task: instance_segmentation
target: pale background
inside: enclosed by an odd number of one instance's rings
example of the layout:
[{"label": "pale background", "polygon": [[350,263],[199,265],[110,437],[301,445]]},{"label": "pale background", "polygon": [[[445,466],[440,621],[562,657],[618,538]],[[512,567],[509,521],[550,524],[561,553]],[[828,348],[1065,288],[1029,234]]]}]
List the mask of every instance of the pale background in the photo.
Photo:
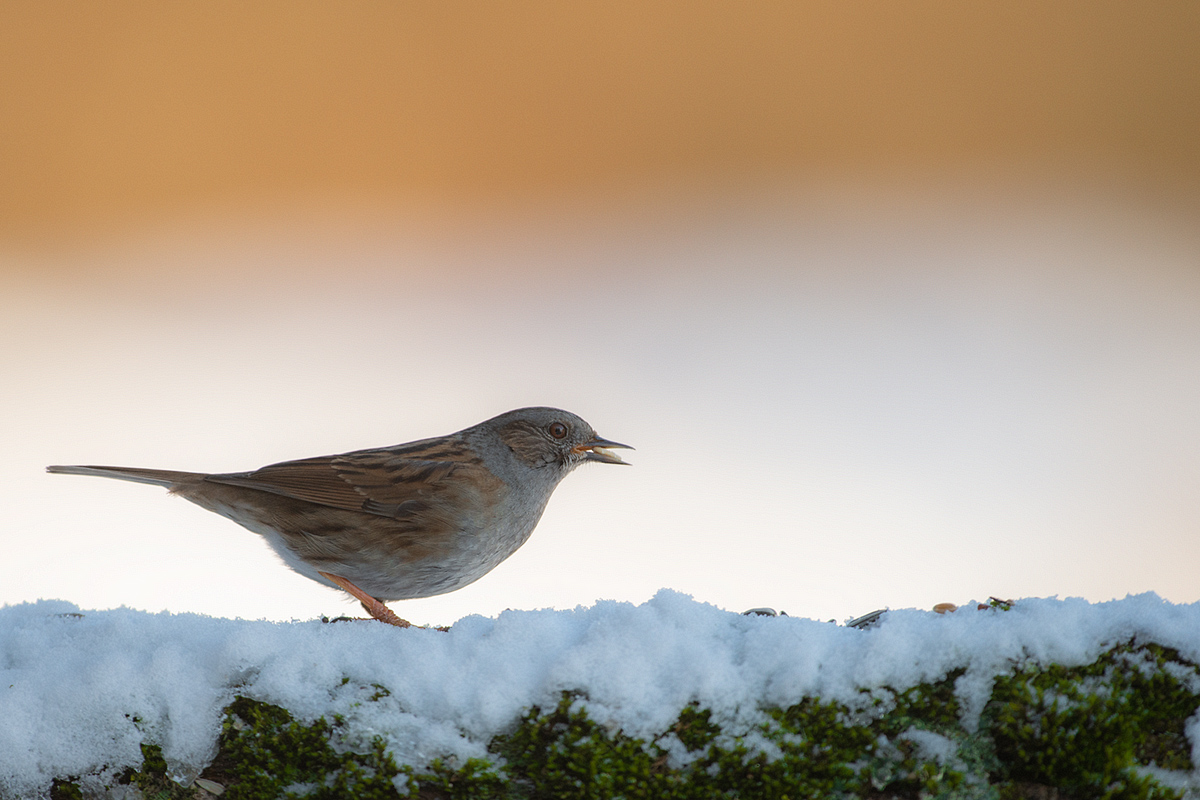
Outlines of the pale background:
[{"label": "pale background", "polygon": [[99,7],[21,1],[0,7],[0,174],[0,603],[59,597],[82,605],[287,619],[354,611],[338,594],[286,571],[253,534],[151,487],[42,473],[48,463],[94,463],[219,471],[448,433],[519,405],[559,405],[583,415],[605,436],[637,446],[630,468],[591,466],[566,479],[529,544],[479,583],[446,597],[397,604],[402,617],[443,624],[469,613],[644,599],[664,585],[732,610],[764,605],[839,621],[868,610],[1003,596],[1079,595],[1097,601],[1149,590],[1181,603],[1200,599],[1200,12],[1192,2],[1108,3],[708,4],[120,3]]}]

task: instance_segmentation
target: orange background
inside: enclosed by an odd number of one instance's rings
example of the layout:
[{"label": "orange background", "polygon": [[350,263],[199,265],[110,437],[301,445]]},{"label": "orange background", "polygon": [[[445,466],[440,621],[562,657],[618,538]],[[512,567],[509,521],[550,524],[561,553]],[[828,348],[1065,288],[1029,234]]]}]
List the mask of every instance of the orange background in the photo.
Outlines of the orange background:
[{"label": "orange background", "polygon": [[1200,2],[1182,1],[574,2],[116,0],[106,3],[0,1],[0,439],[2,604],[56,596],[89,608],[123,606],[288,620],[351,612],[343,597],[279,566],[263,542],[227,521],[131,485],[45,475],[47,463],[106,463],[219,472],[438,435],[527,404],[565,407],[637,449],[630,470],[597,468],[563,482],[530,544],[478,585],[397,608],[406,619],[443,624],[467,614],[645,599],[665,585],[733,610],[768,605],[814,619],[847,618],[877,608],[1055,594],[1101,600],[1150,589],[1175,602],[1197,602],[1200,545],[1200,111]]},{"label": "orange background", "polygon": [[458,204],[628,192],[663,186],[725,186],[744,181],[785,183],[817,174],[901,177],[963,169],[1110,180],[1162,189],[1200,184],[1200,6],[1190,0],[1150,2],[715,2],[499,3],[289,0],[285,2],[125,2],[90,4],[30,1],[0,4],[0,241],[85,232],[127,232],[163,219],[202,213],[344,202],[452,209]]}]

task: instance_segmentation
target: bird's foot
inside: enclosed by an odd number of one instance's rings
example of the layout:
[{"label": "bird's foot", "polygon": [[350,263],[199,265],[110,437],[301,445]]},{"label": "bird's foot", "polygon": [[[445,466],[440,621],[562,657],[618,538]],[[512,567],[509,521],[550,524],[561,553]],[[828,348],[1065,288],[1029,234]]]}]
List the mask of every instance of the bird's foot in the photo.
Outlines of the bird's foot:
[{"label": "bird's foot", "polygon": [[347,579],[327,572],[318,573],[332,582],[357,599],[372,618],[402,628],[411,627],[411,623],[399,617],[381,601],[369,595]]}]

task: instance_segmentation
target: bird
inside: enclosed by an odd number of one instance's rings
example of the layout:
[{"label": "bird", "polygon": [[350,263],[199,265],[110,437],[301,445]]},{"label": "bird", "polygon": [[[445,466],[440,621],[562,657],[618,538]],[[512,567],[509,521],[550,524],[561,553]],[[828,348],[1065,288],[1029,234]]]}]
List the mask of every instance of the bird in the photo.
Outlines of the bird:
[{"label": "bird", "polygon": [[530,537],[558,483],[582,463],[629,464],[612,450],[634,448],[599,437],[591,425],[573,413],[545,406],[512,410],[452,434],[380,448],[281,462],[252,471],[210,474],[157,469],[82,465],[48,465],[49,473],[97,476],[156,485],[260,534],[288,567],[315,581],[345,591],[360,602],[370,617],[401,628],[411,625],[386,606],[387,602],[446,594],[473,583],[514,553]]}]

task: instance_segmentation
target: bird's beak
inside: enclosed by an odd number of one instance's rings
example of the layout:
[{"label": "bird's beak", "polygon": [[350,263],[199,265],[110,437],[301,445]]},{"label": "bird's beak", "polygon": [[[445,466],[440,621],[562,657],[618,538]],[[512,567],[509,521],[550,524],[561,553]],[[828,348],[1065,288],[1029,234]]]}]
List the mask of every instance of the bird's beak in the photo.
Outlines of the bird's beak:
[{"label": "bird's beak", "polygon": [[634,450],[631,446],[597,437],[586,443],[574,447],[574,452],[584,454],[584,460],[604,463],[628,465],[622,458],[610,450],[614,448]]}]

